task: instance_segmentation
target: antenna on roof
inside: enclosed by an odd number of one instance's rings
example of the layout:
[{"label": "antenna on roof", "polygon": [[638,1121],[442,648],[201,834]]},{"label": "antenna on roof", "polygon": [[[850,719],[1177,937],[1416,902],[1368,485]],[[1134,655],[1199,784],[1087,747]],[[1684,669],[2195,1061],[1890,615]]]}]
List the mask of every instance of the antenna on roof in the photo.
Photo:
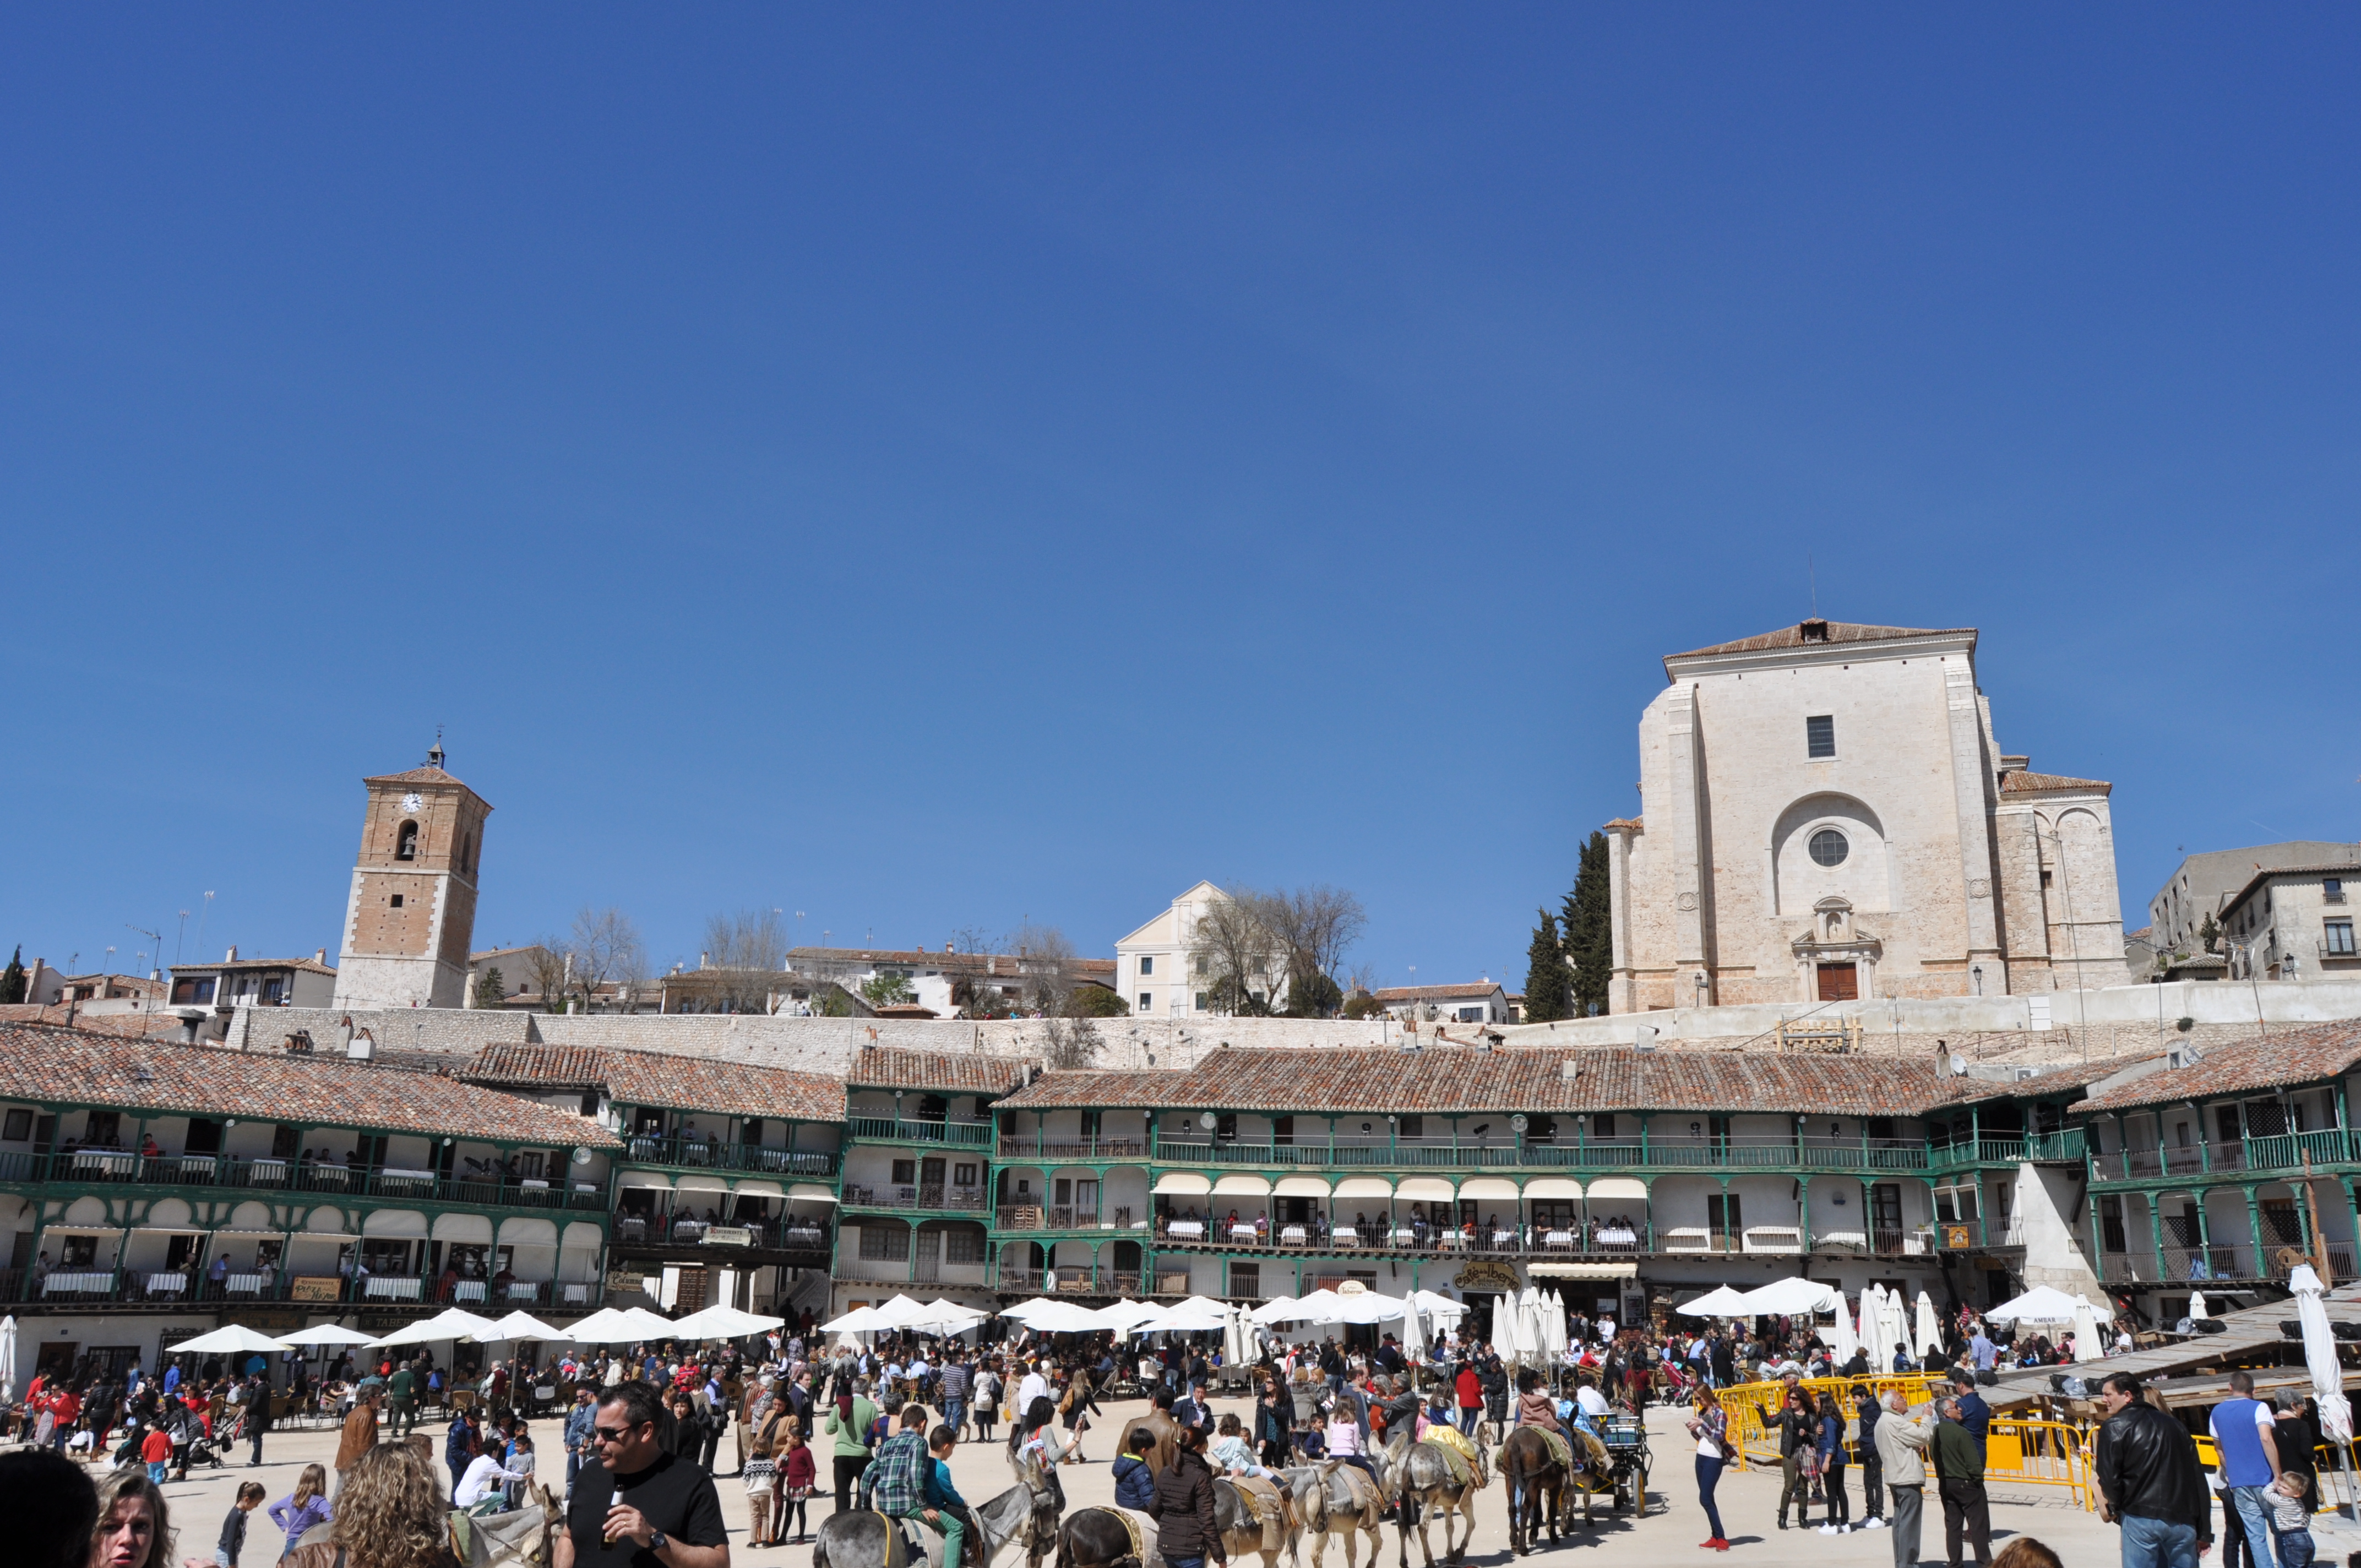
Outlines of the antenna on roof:
[{"label": "antenna on roof", "polygon": [[435,742],[427,758],[427,764],[439,770],[445,768],[445,755],[443,744],[444,727],[438,723]]},{"label": "antenna on roof", "polygon": [[1811,553],[1807,552],[1807,583],[1809,587],[1811,618],[1817,620],[1817,598],[1816,568]]}]

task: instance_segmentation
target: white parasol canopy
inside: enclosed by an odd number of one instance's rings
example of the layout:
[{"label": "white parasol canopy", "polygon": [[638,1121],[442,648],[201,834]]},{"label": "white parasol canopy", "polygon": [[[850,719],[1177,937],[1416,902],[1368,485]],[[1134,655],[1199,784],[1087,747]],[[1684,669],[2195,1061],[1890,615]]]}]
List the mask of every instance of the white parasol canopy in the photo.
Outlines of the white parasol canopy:
[{"label": "white parasol canopy", "polygon": [[1414,1364],[1424,1357],[1428,1345],[1422,1320],[1422,1305],[1414,1296],[1407,1302],[1408,1310],[1403,1314],[1400,1344],[1402,1354],[1406,1360]]},{"label": "white parasol canopy", "polygon": [[1270,1299],[1248,1311],[1249,1318],[1258,1325],[1267,1325],[1294,1321],[1291,1312],[1299,1304],[1296,1298],[1279,1296]]},{"label": "white parasol canopy", "polygon": [[1800,1277],[1773,1281],[1741,1294],[1741,1304],[1732,1315],[1799,1315],[1828,1310],[1839,1295],[1823,1284]]},{"label": "white parasol canopy", "polygon": [[479,1338],[495,1341],[518,1341],[528,1340],[563,1343],[567,1338],[562,1332],[542,1321],[524,1310],[519,1310],[509,1313],[492,1324],[490,1331]]},{"label": "white parasol canopy", "polygon": [[1689,1302],[1677,1306],[1675,1310],[1684,1315],[1720,1317],[1735,1316],[1741,1313],[1744,1299],[1741,1293],[1724,1284]]},{"label": "white parasol canopy", "polygon": [[2344,1374],[2331,1324],[2323,1303],[2323,1287],[2316,1272],[2308,1265],[2299,1265],[2291,1270],[2288,1282],[2297,1304],[2307,1367],[2312,1375],[2323,1431],[2334,1442],[2349,1442],[2355,1433],[2351,1407],[2344,1392]]},{"label": "white parasol canopy", "polygon": [[1872,1375],[1883,1376],[1891,1368],[1892,1347],[1885,1343],[1880,1312],[1881,1289],[1873,1284],[1861,1290],[1857,1327],[1857,1338],[1861,1351],[1868,1362]]},{"label": "white parasol canopy", "polygon": [[820,1325],[822,1332],[839,1333],[856,1333],[874,1332],[884,1326],[879,1320],[876,1309],[868,1305],[853,1309],[836,1319]]},{"label": "white parasol canopy", "polygon": [[1167,1332],[1204,1332],[1226,1330],[1230,1324],[1227,1310],[1209,1310],[1182,1302],[1162,1310],[1154,1317],[1139,1321],[1126,1332],[1134,1336]]},{"label": "white parasol canopy", "polygon": [[372,1343],[373,1335],[332,1322],[314,1326],[281,1337],[280,1343],[289,1347],[358,1345]]},{"label": "white parasol canopy", "polygon": [[562,1332],[567,1342],[583,1344],[598,1344],[635,1343],[647,1337],[642,1328],[619,1309],[605,1308],[569,1325]]},{"label": "white parasol canopy", "polygon": [[2210,1316],[2208,1306],[2203,1291],[2193,1290],[2190,1299],[2189,1316],[2192,1321],[2204,1321]]},{"label": "white parasol canopy", "polygon": [[[1089,1332],[1104,1327],[1095,1313],[1074,1303],[1045,1300],[1031,1307],[1020,1321],[1035,1333]],[[1003,1315],[1013,1315],[1013,1310]]]},{"label": "white parasol canopy", "polygon": [[1101,1321],[1102,1326],[1120,1332],[1158,1314],[1162,1309],[1127,1298],[1121,1298],[1093,1313]]},{"label": "white parasol canopy", "polygon": [[621,1315],[623,1321],[639,1328],[642,1338],[659,1340],[675,1337],[677,1332],[675,1322],[646,1308],[633,1306],[622,1309]]},{"label": "white parasol canopy", "polygon": [[166,1348],[170,1354],[206,1354],[277,1351],[284,1348],[283,1342],[239,1325],[228,1325]]},{"label": "white parasol canopy", "polygon": [[1428,1289],[1419,1289],[1412,1292],[1409,1299],[1432,1319],[1436,1329],[1453,1328],[1466,1317],[1469,1310],[1466,1303]]},{"label": "white parasol canopy", "polygon": [[1914,1339],[1914,1354],[1922,1360],[1941,1354],[1942,1340],[1937,1313],[1928,1292],[1922,1288],[1917,1299]]},{"label": "white parasol canopy", "polygon": [[1879,1304],[1881,1340],[1885,1351],[1887,1365],[1879,1369],[1881,1373],[1890,1370],[1894,1357],[1908,1346],[1909,1332],[1906,1321],[1907,1307],[1902,1292],[1898,1288],[1891,1291],[1881,1290]]},{"label": "white parasol canopy", "polygon": [[671,1324],[671,1332],[680,1337],[697,1340],[732,1340],[767,1332],[785,1325],[785,1319],[750,1312],[727,1305],[715,1305],[679,1319]]},{"label": "white parasol canopy", "polygon": [[390,1334],[366,1342],[373,1347],[464,1340],[480,1341],[499,1337],[492,1333],[493,1321],[457,1308],[449,1308],[431,1318],[409,1324]]},{"label": "white parasol canopy", "polygon": [[2114,1316],[2112,1307],[2101,1308],[2090,1302],[2086,1297],[2072,1296],[2049,1285],[2039,1285],[1982,1314],[1989,1322],[2012,1323],[2074,1323],[2078,1302],[2090,1309],[2097,1321],[2109,1321]]},{"label": "white parasol canopy", "polygon": [[13,1314],[0,1319],[0,1401],[13,1399],[15,1393],[17,1345],[17,1323]]}]

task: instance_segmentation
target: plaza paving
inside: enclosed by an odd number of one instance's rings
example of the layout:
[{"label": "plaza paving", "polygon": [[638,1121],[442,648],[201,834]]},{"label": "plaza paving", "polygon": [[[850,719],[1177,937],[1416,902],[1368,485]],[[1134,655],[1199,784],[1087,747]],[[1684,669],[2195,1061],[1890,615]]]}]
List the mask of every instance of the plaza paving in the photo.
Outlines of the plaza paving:
[{"label": "plaza paving", "polygon": [[[1591,1530],[1576,1527],[1554,1549],[1544,1541],[1532,1557],[1578,1562],[1708,1559],[1697,1547],[1708,1532],[1695,1496],[1692,1450],[1676,1411],[1657,1410],[1648,1420],[1654,1466],[1647,1515],[1638,1521],[1599,1513]],[[1890,1533],[1867,1530],[1839,1538],[1773,1527],[1778,1484],[1776,1471],[1726,1475],[1717,1497],[1733,1548],[1726,1560],[1780,1565],[1883,1564],[1892,1563]],[[274,1433],[266,1439],[263,1468],[247,1470],[242,1446],[222,1469],[200,1471],[166,1487],[180,1539],[176,1557],[211,1558],[214,1541],[240,1481],[260,1479],[273,1502],[289,1492],[303,1463],[332,1461],[337,1435],[332,1429]],[[2117,1530],[2073,1504],[2061,1492],[1996,1494],[1993,1512],[1994,1547],[2013,1533],[2031,1534],[2049,1544],[2069,1564],[2111,1564],[2118,1561]],[[1109,1470],[1122,1418],[1144,1412],[1143,1401],[1109,1403],[1109,1421],[1084,1435],[1083,1450],[1093,1463],[1067,1467],[1062,1475],[1071,1508],[1112,1501]],[[733,1562],[768,1568],[809,1568],[810,1546],[748,1550],[742,1487],[726,1472],[736,1465],[732,1442],[724,1438],[717,1479],[730,1528]],[[962,1445],[953,1459],[954,1476],[971,1502],[980,1502],[1011,1484],[1000,1443]],[[1504,1491],[1497,1475],[1478,1505],[1478,1525],[1467,1562],[1494,1568],[1510,1562]],[[258,1510],[250,1528],[247,1568],[267,1568],[276,1558],[280,1535]],[[532,1426],[545,1471],[564,1475],[558,1421],[550,1419]],[[1928,1520],[1921,1554],[1930,1564],[1944,1562],[1939,1513]],[[1400,1561],[1399,1535],[1389,1527],[1383,1560],[1388,1568]],[[814,1527],[834,1505],[825,1496],[810,1507]],[[421,1428],[434,1439],[439,1462],[443,1427],[439,1421]],[[1848,1474],[1856,1513],[1860,1504],[1858,1471]],[[1003,1554],[996,1568],[1023,1563],[1015,1551]],[[1246,1416],[1246,1400],[1215,1402]],[[1342,1552],[1332,1547],[1326,1563],[1337,1568]],[[1411,1561],[1421,1562],[1413,1537]],[[1439,1552],[1442,1533],[1430,1527]]]}]

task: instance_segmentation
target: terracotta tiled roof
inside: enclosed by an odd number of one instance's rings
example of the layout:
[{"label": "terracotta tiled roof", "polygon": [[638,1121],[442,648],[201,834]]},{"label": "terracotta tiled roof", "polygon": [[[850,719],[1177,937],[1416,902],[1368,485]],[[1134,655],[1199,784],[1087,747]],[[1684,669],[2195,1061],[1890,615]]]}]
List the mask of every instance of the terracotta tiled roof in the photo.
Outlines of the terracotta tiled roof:
[{"label": "terracotta tiled roof", "polygon": [[[1345,1113],[1638,1111],[1917,1115],[1937,1105],[2053,1091],[2074,1082],[2062,1075],[2007,1085],[1970,1079],[1938,1079],[1928,1067],[1868,1058],[1692,1051],[1646,1052],[1611,1048],[1564,1051],[1444,1047],[1421,1050],[1269,1048],[1215,1050],[1184,1071],[1051,1072],[1000,1102],[998,1109],[1177,1107]],[[1561,1069],[1568,1060],[1578,1066],[1570,1079]]]},{"label": "terracotta tiled roof", "polygon": [[2015,771],[2003,775],[1998,791],[2004,795],[2027,795],[2056,791],[2094,791],[2110,795],[2113,786],[2108,782],[2024,771]]},{"label": "terracotta tiled roof", "polygon": [[863,1048],[845,1081],[855,1086],[972,1093],[1003,1094],[1024,1084],[1030,1064],[1021,1059],[974,1053],[956,1053],[872,1047]]},{"label": "terracotta tiled roof", "polygon": [[485,1047],[461,1077],[472,1081],[514,1089],[604,1087],[612,1099],[629,1104],[723,1114],[833,1122],[844,1116],[844,1089],[840,1081],[822,1075],[689,1056],[524,1043],[500,1043]]},{"label": "terracotta tiled roof", "polygon": [[87,1003],[71,1009],[67,1003],[49,1004],[19,1003],[0,1005],[0,1024],[42,1024],[64,1025],[71,1010],[75,1027],[88,1033],[135,1038],[151,1036],[178,1040],[183,1030],[182,1022],[175,1013],[165,1009],[124,1013],[92,1013]]},{"label": "terracotta tiled roof", "polygon": [[241,959],[209,962],[193,962],[170,966],[173,974],[199,974],[238,971],[288,970],[335,977],[338,974],[335,968],[307,956],[299,958]]},{"label": "terracotta tiled roof", "polygon": [[2198,1061],[2183,1068],[2163,1068],[2072,1106],[2074,1112],[2097,1113],[2298,1085],[2332,1079],[2361,1064],[2361,1022],[2343,1021],[2288,1032],[2273,1031],[2268,1037],[2205,1048]]},{"label": "terracotta tiled roof", "polygon": [[153,1113],[302,1120],[377,1131],[453,1135],[515,1144],[615,1147],[619,1141],[593,1121],[458,1080],[335,1058],[307,1058],[107,1036],[88,1030],[0,1025],[0,1080],[10,1095],[44,1103],[96,1105]]},{"label": "terracotta tiled roof", "polygon": [[442,769],[428,764],[397,773],[367,777],[363,782],[368,784],[442,784],[467,788],[464,783]]},{"label": "terracotta tiled roof", "polygon": [[500,1087],[541,1088],[598,1088],[607,1084],[607,1053],[594,1047],[512,1042],[485,1045],[472,1064],[457,1075],[468,1081]]},{"label": "terracotta tiled roof", "polygon": [[[1915,629],[1830,621],[1820,623],[1807,621],[1764,633],[1666,656],[1673,660],[1718,654],[1772,651],[1781,649],[1941,637],[1976,636],[1972,628],[1940,630]],[[1805,625],[1825,625],[1825,635],[1807,639],[1804,634]]]},{"label": "terracotta tiled roof", "polygon": [[1494,990],[1501,989],[1500,982],[1480,981],[1474,982],[1378,989],[1371,994],[1380,1003],[1430,1001],[1488,995]]}]

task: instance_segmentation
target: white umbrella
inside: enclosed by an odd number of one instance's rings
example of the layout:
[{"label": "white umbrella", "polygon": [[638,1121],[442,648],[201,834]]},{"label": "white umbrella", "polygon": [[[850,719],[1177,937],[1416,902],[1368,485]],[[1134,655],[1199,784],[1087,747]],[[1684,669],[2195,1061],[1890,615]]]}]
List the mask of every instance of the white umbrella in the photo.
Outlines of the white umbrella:
[{"label": "white umbrella", "polygon": [[1433,1326],[1438,1329],[1455,1328],[1465,1317],[1469,1310],[1466,1303],[1428,1289],[1418,1289],[1409,1299],[1433,1320]]},{"label": "white umbrella", "polygon": [[2193,1290],[2191,1297],[2188,1315],[2193,1321],[2203,1321],[2209,1317],[2208,1306],[2203,1292]]},{"label": "white umbrella", "polygon": [[489,1332],[479,1337],[489,1341],[519,1341],[529,1340],[551,1343],[564,1343],[566,1337],[562,1332],[522,1310],[516,1310],[494,1322]]},{"label": "white umbrella", "polygon": [[1255,1311],[1257,1320],[1267,1324],[1302,1322],[1317,1324],[1336,1322],[1342,1298],[1334,1290],[1322,1288],[1295,1299],[1275,1299]]},{"label": "white umbrella", "polygon": [[0,1319],[0,1403],[14,1398],[16,1369],[17,1322],[13,1314]]},{"label": "white umbrella", "polygon": [[927,1306],[905,1294],[896,1294],[875,1309],[880,1328],[919,1328],[928,1320]]},{"label": "white umbrella", "polygon": [[785,1319],[750,1312],[727,1305],[718,1304],[677,1320],[670,1327],[675,1336],[698,1340],[735,1340],[785,1326]]},{"label": "white umbrella", "polygon": [[1047,1301],[1030,1310],[1023,1320],[1027,1327],[1038,1333],[1086,1332],[1101,1329],[1104,1325],[1093,1312],[1071,1302]]},{"label": "white umbrella", "polygon": [[2298,1265],[2291,1270],[2288,1283],[2297,1303],[2307,1366],[2312,1375],[2323,1431],[2334,1442],[2349,1442],[2355,1434],[2351,1408],[2344,1391],[2344,1375],[2334,1334],[2323,1300],[2323,1287],[2316,1272],[2308,1265]]},{"label": "white umbrella", "polygon": [[1334,1322],[1351,1325],[1365,1325],[1392,1321],[1405,1317],[1410,1309],[1402,1299],[1374,1292],[1339,1292]]},{"label": "white umbrella", "polygon": [[821,1330],[828,1332],[851,1333],[873,1332],[883,1326],[873,1307],[862,1306],[854,1309],[834,1320],[820,1325]]},{"label": "white umbrella", "polygon": [[1917,1298],[1914,1340],[1914,1354],[1922,1360],[1941,1354],[1942,1341],[1936,1311],[1929,1294],[1923,1288]]},{"label": "white umbrella", "polygon": [[1122,1298],[1104,1308],[1098,1309],[1095,1314],[1103,1326],[1119,1332],[1157,1315],[1162,1309],[1127,1298]]},{"label": "white umbrella", "polygon": [[646,1337],[644,1332],[620,1309],[605,1308],[567,1326],[564,1332],[566,1341],[582,1344],[634,1343]]},{"label": "white umbrella", "polygon": [[1881,1339],[1886,1349],[1888,1365],[1880,1369],[1881,1373],[1890,1370],[1892,1358],[1908,1346],[1909,1335],[1905,1321],[1906,1305],[1901,1291],[1896,1289],[1892,1291],[1882,1291],[1879,1305]]},{"label": "white umbrella", "polygon": [[332,1322],[314,1326],[281,1337],[280,1343],[289,1347],[356,1345],[372,1343],[373,1335]]},{"label": "white umbrella", "polygon": [[1037,1297],[1001,1310],[1000,1316],[1029,1325],[1033,1312],[1045,1310],[1055,1311],[1071,1306],[1071,1302],[1060,1302],[1045,1297]]},{"label": "white umbrella", "polygon": [[1266,1325],[1292,1321],[1290,1312],[1299,1304],[1297,1299],[1281,1295],[1268,1299],[1258,1306],[1249,1310],[1246,1316],[1257,1325]]},{"label": "white umbrella", "polygon": [[1185,1301],[1164,1310],[1155,1317],[1140,1321],[1126,1332],[1134,1336],[1168,1332],[1206,1332],[1226,1329],[1229,1316],[1225,1311],[1192,1308]]},{"label": "white umbrella", "polygon": [[1823,1284],[1799,1277],[1773,1281],[1743,1293],[1734,1316],[1777,1315],[1797,1316],[1828,1310],[1839,1293]]},{"label": "white umbrella", "polygon": [[1235,1366],[1246,1359],[1242,1340],[1245,1315],[1243,1310],[1234,1307],[1225,1312],[1223,1332],[1222,1357],[1224,1366]]},{"label": "white umbrella", "polygon": [[1839,1366],[1848,1363],[1861,1347],[1845,1299],[1839,1291],[1835,1297],[1833,1323],[1827,1336],[1831,1353]]},{"label": "white umbrella", "polygon": [[390,1334],[367,1342],[373,1347],[464,1340],[481,1341],[493,1338],[493,1321],[457,1308],[449,1308],[432,1318],[409,1324]]},{"label": "white umbrella", "polygon": [[166,1348],[170,1354],[192,1353],[198,1354],[277,1351],[285,1348],[283,1342],[237,1325],[228,1325]]},{"label": "white umbrella", "polygon": [[2099,1359],[2104,1353],[2095,1312],[2086,1294],[2078,1293],[2075,1299],[2074,1326],[2075,1359],[2078,1363]]},{"label": "white umbrella", "polygon": [[2010,1323],[2070,1323],[2076,1321],[2078,1299],[2082,1307],[2090,1309],[2100,1321],[2113,1318],[2112,1308],[2099,1308],[2083,1297],[2071,1296],[2053,1287],[2041,1284],[2003,1304],[1986,1310],[1982,1315],[1988,1322]]},{"label": "white umbrella", "polygon": [[653,1340],[675,1337],[677,1332],[675,1322],[648,1309],[635,1306],[622,1309],[621,1321],[639,1329],[642,1338]]},{"label": "white umbrella", "polygon": [[1884,1342],[1879,1299],[1881,1293],[1876,1286],[1872,1285],[1862,1289],[1858,1319],[1857,1335],[1861,1352],[1868,1362],[1872,1375],[1883,1376],[1891,1368],[1892,1347]]},{"label": "white umbrella", "polygon": [[1406,1360],[1413,1363],[1423,1358],[1427,1349],[1427,1340],[1422,1321],[1422,1305],[1413,1296],[1408,1302],[1402,1320],[1400,1348]]},{"label": "white umbrella", "polygon": [[1674,1310],[1680,1314],[1705,1317],[1728,1317],[1741,1315],[1744,1299],[1742,1294],[1727,1285],[1723,1285],[1690,1301],[1677,1307]]},{"label": "white umbrella", "polygon": [[928,1303],[933,1322],[942,1333],[959,1333],[977,1326],[992,1314],[984,1310],[952,1302],[939,1297]]}]

